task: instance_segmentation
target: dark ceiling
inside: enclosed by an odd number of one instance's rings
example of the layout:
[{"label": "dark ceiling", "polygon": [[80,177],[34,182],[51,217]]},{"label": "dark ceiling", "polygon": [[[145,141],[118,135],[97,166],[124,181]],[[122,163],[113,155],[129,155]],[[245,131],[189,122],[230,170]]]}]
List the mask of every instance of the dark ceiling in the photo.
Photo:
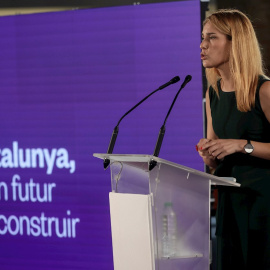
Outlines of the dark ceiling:
[{"label": "dark ceiling", "polygon": [[[80,7],[102,7],[111,6],[128,5],[152,3],[163,2],[167,2],[169,1],[159,0],[145,0],[141,1],[123,0],[98,0],[94,1],[88,0],[45,0],[34,1],[32,0],[24,1],[16,0],[12,0],[10,1],[0,1],[0,8],[19,8],[17,7],[26,8],[49,7],[75,7],[73,8]],[[171,3],[174,0],[170,0]]]}]

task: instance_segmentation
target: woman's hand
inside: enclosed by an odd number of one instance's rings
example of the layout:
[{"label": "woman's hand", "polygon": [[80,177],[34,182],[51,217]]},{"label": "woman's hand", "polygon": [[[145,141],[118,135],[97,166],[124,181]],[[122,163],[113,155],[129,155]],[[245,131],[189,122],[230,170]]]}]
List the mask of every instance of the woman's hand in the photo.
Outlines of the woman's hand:
[{"label": "woman's hand", "polygon": [[224,158],[226,156],[237,152],[241,152],[244,153],[244,147],[247,142],[246,140],[228,139],[214,139],[204,143],[199,150],[204,153],[206,152],[215,159],[219,159],[220,160]]},{"label": "woman's hand", "polygon": [[211,142],[212,140],[204,138],[202,138],[198,143],[196,146],[196,149],[201,157],[202,157],[205,164],[210,167],[215,168],[217,165],[216,158],[212,155],[209,153],[208,149],[207,144]]}]

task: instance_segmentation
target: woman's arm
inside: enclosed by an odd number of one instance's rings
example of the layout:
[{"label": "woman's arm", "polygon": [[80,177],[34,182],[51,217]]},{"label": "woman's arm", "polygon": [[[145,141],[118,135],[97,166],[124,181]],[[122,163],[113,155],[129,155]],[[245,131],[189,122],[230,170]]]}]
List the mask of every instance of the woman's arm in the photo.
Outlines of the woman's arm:
[{"label": "woman's arm", "polygon": [[[218,139],[216,140],[212,140],[208,142],[203,145],[203,150],[208,151],[210,155],[218,159],[221,159],[230,154],[237,153],[235,152],[245,153],[244,147],[247,143],[247,140],[225,139]],[[266,81],[261,87],[260,92],[260,100],[262,109],[270,125],[270,81]],[[251,141],[251,143],[254,147],[254,151],[250,155],[260,158],[270,160],[270,143],[266,143]]]},{"label": "woman's arm", "polygon": [[[259,95],[260,97],[260,101],[262,109],[270,125],[270,81],[266,81],[268,82],[263,83],[261,87]],[[251,142],[254,147],[254,152],[253,150],[252,155],[257,157],[265,159],[270,160],[270,143],[266,143],[254,142],[253,141]]]},{"label": "woman's arm", "polygon": [[209,92],[209,88],[206,93],[206,106],[207,126],[207,138],[202,138],[197,145],[198,151],[198,152],[203,159],[204,163],[208,166],[212,168],[216,168],[217,164],[216,159],[213,155],[210,155],[208,150],[203,150],[204,147],[206,143],[207,143],[214,139],[217,139],[217,137],[213,129],[212,123],[212,119],[210,105]]}]

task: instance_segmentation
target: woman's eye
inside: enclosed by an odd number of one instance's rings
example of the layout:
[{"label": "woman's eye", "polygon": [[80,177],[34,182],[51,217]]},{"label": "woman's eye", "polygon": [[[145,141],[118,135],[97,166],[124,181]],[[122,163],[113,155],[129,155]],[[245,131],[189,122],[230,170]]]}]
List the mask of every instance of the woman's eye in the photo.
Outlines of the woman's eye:
[{"label": "woman's eye", "polygon": [[210,36],[210,39],[215,39],[217,37],[215,36]]}]

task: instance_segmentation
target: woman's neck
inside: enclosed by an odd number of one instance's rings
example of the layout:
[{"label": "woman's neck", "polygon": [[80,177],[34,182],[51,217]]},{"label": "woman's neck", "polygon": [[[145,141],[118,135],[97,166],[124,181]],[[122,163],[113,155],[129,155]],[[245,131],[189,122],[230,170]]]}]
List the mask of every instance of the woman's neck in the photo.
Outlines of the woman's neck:
[{"label": "woman's neck", "polygon": [[234,87],[234,83],[230,72],[228,68],[226,69],[220,69],[218,70],[221,78],[221,87],[222,91],[227,92],[231,92],[235,91]]}]

